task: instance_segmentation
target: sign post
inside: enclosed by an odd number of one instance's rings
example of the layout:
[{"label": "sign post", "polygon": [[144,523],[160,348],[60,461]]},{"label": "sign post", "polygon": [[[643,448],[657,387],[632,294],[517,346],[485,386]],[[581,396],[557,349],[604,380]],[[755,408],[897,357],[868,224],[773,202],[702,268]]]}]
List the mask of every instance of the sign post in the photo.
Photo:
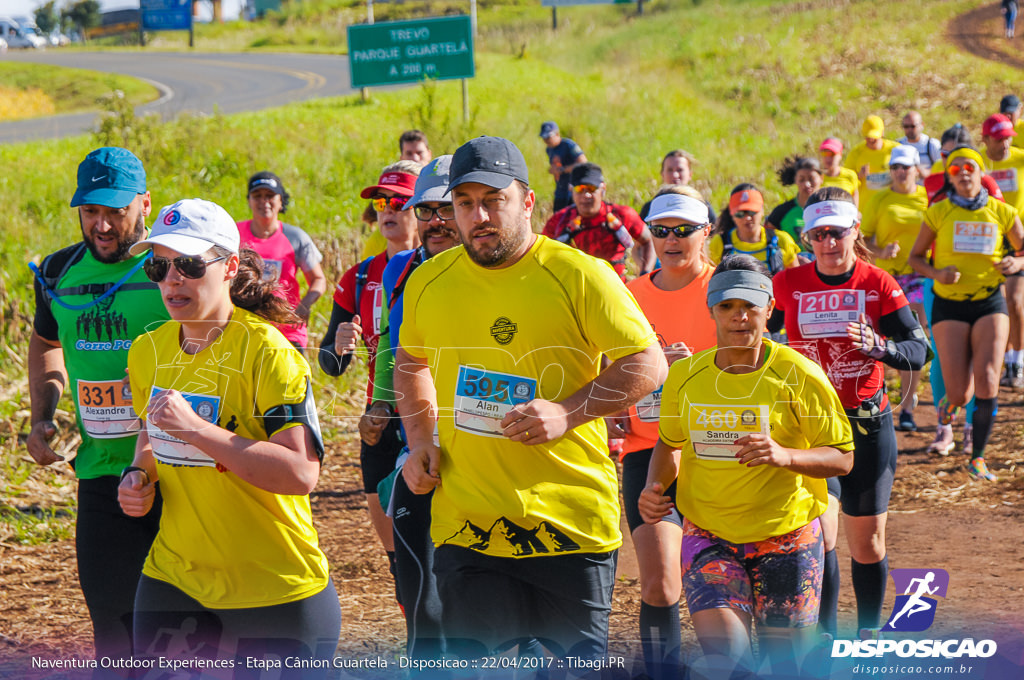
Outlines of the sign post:
[{"label": "sign post", "polygon": [[[347,30],[351,87],[363,88],[419,82],[426,79],[437,80],[472,78],[475,73],[472,27],[470,16],[458,16],[357,25],[350,25]],[[468,87],[463,82],[464,116],[468,116]]]},{"label": "sign post", "polygon": [[140,0],[141,19],[140,26],[140,31],[183,30],[189,30],[189,46],[194,48],[194,34],[192,16],[192,5],[191,0]]}]

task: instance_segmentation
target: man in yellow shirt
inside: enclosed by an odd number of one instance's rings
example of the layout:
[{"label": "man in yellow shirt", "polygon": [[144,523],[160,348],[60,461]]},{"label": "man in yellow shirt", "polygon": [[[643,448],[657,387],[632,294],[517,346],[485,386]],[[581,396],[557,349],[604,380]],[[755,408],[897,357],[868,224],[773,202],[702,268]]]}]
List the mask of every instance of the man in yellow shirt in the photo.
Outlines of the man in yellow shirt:
[{"label": "man in yellow shirt", "polygon": [[888,187],[892,181],[888,171],[888,160],[893,148],[899,145],[895,141],[884,139],[884,123],[878,115],[869,115],[862,124],[862,134],[864,141],[851,149],[843,165],[857,173],[860,181],[859,192],[859,205],[866,205],[874,193]]},{"label": "man in yellow shirt", "polygon": [[[1022,104],[1020,99],[1017,95],[1009,94],[1003,97],[1000,102],[1000,113],[1010,118],[1015,130],[1019,133],[1022,123]],[[1019,134],[1013,138],[1012,146],[1019,148],[1024,147],[1024,142]]]},{"label": "man in yellow shirt", "polygon": [[434,565],[448,650],[463,659],[489,655],[524,640],[540,639],[554,657],[597,661],[605,657],[617,549],[621,545],[617,475],[607,447],[607,431],[602,417],[624,410],[660,385],[668,370],[656,336],[632,296],[607,264],[559,242],[534,234],[529,223],[535,203],[523,155],[510,141],[495,137],[477,137],[456,150],[450,168],[450,188],[457,226],[463,244],[425,261],[408,280],[403,299],[403,321],[394,377],[410,453],[402,474],[413,493],[434,491],[431,533],[436,549]]}]

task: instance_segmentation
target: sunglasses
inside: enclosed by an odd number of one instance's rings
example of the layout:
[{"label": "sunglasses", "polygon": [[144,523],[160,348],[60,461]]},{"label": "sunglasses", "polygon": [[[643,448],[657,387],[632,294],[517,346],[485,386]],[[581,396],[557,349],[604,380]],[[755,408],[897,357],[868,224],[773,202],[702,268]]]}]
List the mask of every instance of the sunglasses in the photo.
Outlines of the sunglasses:
[{"label": "sunglasses", "polygon": [[709,226],[708,224],[703,224],[699,225],[689,225],[673,227],[668,227],[656,225],[649,225],[650,233],[656,238],[667,238],[670,233],[674,234],[678,238],[687,238],[688,236]]},{"label": "sunglasses", "polygon": [[454,219],[455,211],[453,205],[449,204],[434,208],[426,206],[415,206],[414,211],[415,215],[420,221],[427,222],[431,221],[435,215],[443,221],[449,221]]},{"label": "sunglasses", "polygon": [[165,279],[172,263],[181,276],[188,279],[200,279],[205,275],[208,264],[227,259],[225,255],[209,260],[205,260],[201,257],[195,256],[180,256],[172,259],[154,256],[144,263],[143,268],[146,275],[153,283],[160,283]]},{"label": "sunglasses", "polygon": [[969,174],[973,174],[978,171],[978,167],[975,163],[967,161],[963,161],[950,165],[947,169],[949,176],[956,176],[962,172],[966,172]]},{"label": "sunglasses", "polygon": [[842,228],[833,227],[831,228],[821,228],[812,230],[805,235],[808,240],[816,242],[823,242],[828,238],[832,238],[838,241],[846,237],[852,231],[852,227]]},{"label": "sunglasses", "polygon": [[599,187],[595,185],[589,184],[574,185],[572,190],[576,193],[594,193],[598,191]]},{"label": "sunglasses", "polygon": [[820,154],[825,157],[833,157],[837,155],[836,153],[830,150],[821,150]]},{"label": "sunglasses", "polygon": [[399,197],[378,197],[372,199],[372,205],[375,211],[382,212],[389,208],[393,211],[398,211],[402,210],[408,201],[410,197]]},{"label": "sunglasses", "polygon": [[732,213],[732,216],[737,219],[744,219],[749,217],[753,217],[757,215],[757,211],[743,210],[739,210]]}]

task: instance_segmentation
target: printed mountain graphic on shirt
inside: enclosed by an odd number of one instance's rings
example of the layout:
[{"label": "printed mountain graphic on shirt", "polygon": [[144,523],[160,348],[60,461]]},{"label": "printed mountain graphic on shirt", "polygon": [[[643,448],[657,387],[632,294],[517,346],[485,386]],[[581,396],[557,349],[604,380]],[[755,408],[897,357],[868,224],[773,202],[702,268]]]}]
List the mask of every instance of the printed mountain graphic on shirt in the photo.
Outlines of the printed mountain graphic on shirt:
[{"label": "printed mountain graphic on shirt", "polygon": [[546,521],[531,529],[522,527],[502,516],[486,531],[467,520],[461,529],[443,543],[465,544],[471,549],[483,552],[494,552],[500,554],[510,553],[516,556],[526,556],[538,553],[560,553],[580,550],[580,546],[562,531]]}]

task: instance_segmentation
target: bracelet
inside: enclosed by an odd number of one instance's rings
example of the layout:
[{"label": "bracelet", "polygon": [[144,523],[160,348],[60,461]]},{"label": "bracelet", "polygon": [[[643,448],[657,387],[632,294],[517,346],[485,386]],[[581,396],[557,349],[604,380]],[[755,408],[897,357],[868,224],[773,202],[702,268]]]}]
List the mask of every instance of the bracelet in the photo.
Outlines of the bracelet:
[{"label": "bracelet", "polygon": [[129,473],[137,471],[143,473],[145,476],[145,483],[146,485],[150,484],[150,477],[147,470],[141,467],[135,466],[128,466],[123,469],[120,476],[120,481],[124,482],[123,481]]}]

